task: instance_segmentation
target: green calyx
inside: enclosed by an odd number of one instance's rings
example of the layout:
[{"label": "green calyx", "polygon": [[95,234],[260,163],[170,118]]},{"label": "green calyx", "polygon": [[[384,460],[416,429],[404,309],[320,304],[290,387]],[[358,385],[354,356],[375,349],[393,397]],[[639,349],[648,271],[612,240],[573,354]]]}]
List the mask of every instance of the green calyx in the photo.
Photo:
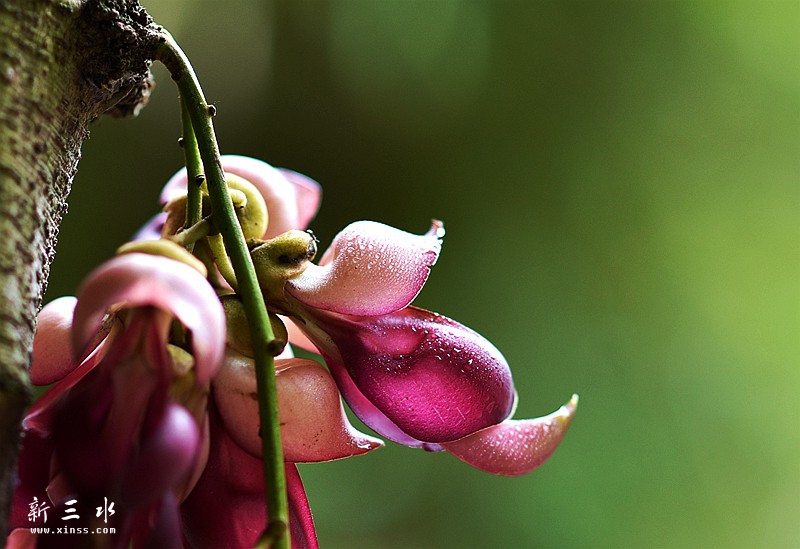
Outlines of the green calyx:
[{"label": "green calyx", "polygon": [[283,288],[286,281],[299,275],[306,270],[317,251],[317,241],[312,233],[296,230],[291,230],[270,240],[262,242],[251,248],[250,253],[256,272],[259,285],[264,293],[270,298],[281,299],[283,295]]},{"label": "green calyx", "polygon": [[[254,357],[253,343],[250,331],[248,327],[245,309],[241,299],[235,294],[221,296],[221,300],[225,314],[227,327],[227,344],[230,348],[247,357]],[[273,313],[268,314],[274,337],[270,350],[275,354],[282,352],[288,341],[288,333],[286,327],[278,316]]]}]

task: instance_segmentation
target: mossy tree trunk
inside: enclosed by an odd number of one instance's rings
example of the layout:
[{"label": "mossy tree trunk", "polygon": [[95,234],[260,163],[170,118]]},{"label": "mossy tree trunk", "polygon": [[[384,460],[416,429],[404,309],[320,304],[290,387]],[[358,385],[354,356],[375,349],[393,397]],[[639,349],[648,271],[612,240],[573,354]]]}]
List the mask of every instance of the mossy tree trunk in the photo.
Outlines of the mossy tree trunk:
[{"label": "mossy tree trunk", "polygon": [[148,68],[159,30],[136,0],[5,0],[0,3],[0,546],[4,545],[20,435],[20,423],[32,396],[27,375],[35,319],[46,284],[61,219],[67,210],[66,201],[78,163],[82,143],[88,136],[88,124],[101,114],[134,115],[145,102],[151,83]]}]

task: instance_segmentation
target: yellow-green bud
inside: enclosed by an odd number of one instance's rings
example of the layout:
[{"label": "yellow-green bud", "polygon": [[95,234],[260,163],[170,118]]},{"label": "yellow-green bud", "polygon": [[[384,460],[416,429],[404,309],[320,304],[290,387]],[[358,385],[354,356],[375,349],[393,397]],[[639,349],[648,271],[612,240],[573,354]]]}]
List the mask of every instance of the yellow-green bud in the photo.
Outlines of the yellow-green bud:
[{"label": "yellow-green bud", "polygon": [[121,246],[117,250],[117,255],[132,253],[142,253],[163,256],[186,264],[198,271],[203,277],[207,277],[207,270],[204,264],[183,247],[173,241],[166,239],[150,240],[129,242]]},{"label": "yellow-green bud", "polygon": [[254,239],[261,238],[266,231],[268,224],[268,213],[265,201],[258,189],[250,182],[236,175],[226,173],[225,177],[238,219],[246,239]]},{"label": "yellow-green bud", "polygon": [[[251,358],[254,356],[252,339],[243,304],[237,295],[231,294],[220,297],[225,312],[227,327],[227,337],[226,341],[228,346],[243,355]],[[274,354],[279,354],[288,342],[288,333],[286,327],[277,315],[269,312],[269,317],[274,339],[274,347],[269,350]]]},{"label": "yellow-green bud", "polygon": [[208,383],[197,385],[194,367],[195,363],[193,356],[185,350],[169,343],[167,349],[172,362],[172,371],[173,375],[169,391],[171,400],[179,403],[185,407],[194,418],[198,425],[202,425],[206,414],[209,389]]},{"label": "yellow-green bud", "polygon": [[312,233],[295,230],[291,230],[261,244],[251,250],[251,255],[255,268],[259,284],[268,296],[279,297],[283,295],[283,286],[286,281],[299,275],[308,267],[309,262],[316,255],[317,249],[316,239]]}]

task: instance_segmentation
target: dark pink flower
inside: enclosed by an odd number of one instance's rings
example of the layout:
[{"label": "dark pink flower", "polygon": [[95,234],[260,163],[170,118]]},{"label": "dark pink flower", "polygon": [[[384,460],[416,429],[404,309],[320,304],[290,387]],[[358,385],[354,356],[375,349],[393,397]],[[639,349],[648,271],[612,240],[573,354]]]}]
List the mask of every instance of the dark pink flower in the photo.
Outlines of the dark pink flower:
[{"label": "dark pink flower", "polygon": [[496,474],[515,475],[527,473],[540,465],[560,443],[576,407],[577,397],[556,414],[532,420],[511,420],[516,398],[511,372],[502,354],[482,336],[449,318],[410,305],[426,281],[430,267],[437,261],[443,229],[437,221],[425,235],[417,236],[372,222],[357,222],[338,234],[318,266],[312,265],[285,284],[288,307],[299,319],[298,325],[324,357],[346,401],[361,420],[382,435],[397,442],[434,451],[447,450],[473,466]]},{"label": "dark pink flower", "polygon": [[[323,355],[341,393],[357,415],[379,434],[402,444],[434,450],[447,450],[475,467],[497,474],[516,475],[525,473],[540,465],[559,444],[575,412],[577,396],[553,415],[527,420],[511,420],[517,398],[508,364],[500,352],[481,335],[444,316],[409,306],[422,288],[440,252],[443,227],[437,220],[424,235],[414,235],[370,220],[353,223],[338,234],[318,265],[309,264],[275,283],[272,273],[263,276],[269,307],[289,315],[290,342]],[[223,157],[225,170],[244,177],[260,187],[272,217],[265,239],[292,229],[304,229],[319,205],[319,186],[294,173],[295,180],[259,161],[242,157]],[[161,199],[170,198],[172,184],[184,189],[186,176],[177,175],[168,186]],[[305,248],[292,257],[300,261]]]},{"label": "dark pink flower", "polygon": [[[170,522],[169,517],[177,517],[177,495],[183,497],[192,487],[204,465],[206,452],[203,446],[204,414],[172,399],[173,382],[182,375],[192,375],[194,390],[203,400],[210,379],[220,367],[225,341],[225,320],[219,300],[204,278],[191,267],[170,259],[142,254],[127,254],[112,259],[91,274],[75,298],[58,299],[43,309],[35,338],[31,376],[33,383],[56,383],[32,408],[24,420],[26,434],[20,460],[20,483],[15,494],[11,524],[15,528],[29,525],[26,512],[32,498],[46,495],[56,508],[76,499],[87,505],[108,498],[117,504],[117,511],[111,519],[118,531],[119,543],[142,546],[156,539],[180,539],[179,523]],[[176,356],[189,354],[168,343],[174,320],[179,321],[191,343],[191,373],[178,371]],[[93,516],[83,516],[83,527],[93,523]]]},{"label": "dark pink flower", "polygon": [[[219,299],[204,277],[187,265],[162,257],[130,253],[108,261],[89,276],[76,298],[61,298],[47,305],[41,312],[34,345],[31,379],[38,384],[56,383],[31,409],[25,420],[26,435],[20,458],[19,479],[12,511],[10,547],[22,547],[36,542],[28,515],[30,502],[47,495],[56,513],[74,498],[86,504],[107,498],[116,503],[116,512],[108,524],[116,527],[118,545],[177,547],[203,522],[204,512],[196,505],[209,485],[216,487],[208,502],[210,511],[218,515],[220,506],[232,512],[220,515],[217,532],[260,532],[265,526],[263,473],[258,458],[236,449],[207,396],[213,378],[230,384],[230,361],[224,357],[236,355],[226,348],[225,316]],[[296,470],[287,464],[292,502],[292,529],[297,538],[294,547],[316,547],[315,535],[302,484]],[[331,459],[367,450],[340,450],[338,454],[310,454],[312,459]],[[233,467],[220,466],[220,448],[235,458]],[[242,420],[257,432],[257,410]],[[309,368],[280,363],[280,370],[303,372]],[[301,372],[300,378],[312,389],[321,383]],[[192,547],[221,546],[195,538]],[[92,526],[93,516],[83,515],[79,527]],[[170,342],[177,338],[185,342],[183,350]],[[335,412],[341,410],[337,392]],[[181,503],[193,492],[191,503]],[[288,374],[289,384],[298,374]]]}]

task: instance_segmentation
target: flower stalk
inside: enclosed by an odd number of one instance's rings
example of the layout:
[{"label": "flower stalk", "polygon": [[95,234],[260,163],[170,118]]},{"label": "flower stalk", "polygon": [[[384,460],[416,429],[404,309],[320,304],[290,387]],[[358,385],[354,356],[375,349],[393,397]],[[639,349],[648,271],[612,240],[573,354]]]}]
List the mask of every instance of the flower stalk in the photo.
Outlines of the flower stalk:
[{"label": "flower stalk", "polygon": [[[288,549],[290,545],[288,529],[288,506],[283,454],[280,435],[277,394],[274,367],[274,338],[263,295],[257,281],[255,270],[226,185],[212,122],[215,109],[207,104],[196,76],[185,54],[168,32],[163,31],[162,42],[156,53],[156,58],[164,64],[177,84],[188,120],[184,120],[184,138],[191,132],[195,137],[208,189],[214,226],[220,231],[234,270],[252,337],[261,430],[268,525],[257,545],[276,549]],[[185,150],[191,149],[189,141],[184,140]],[[191,183],[192,168],[187,161]],[[185,132],[190,123],[192,131]]]},{"label": "flower stalk", "polygon": [[[181,97],[182,136],[181,143],[184,153],[188,179],[196,184],[187,185],[187,210],[185,226],[187,230],[200,222],[202,215],[202,202],[201,183],[204,179],[202,161],[200,157],[197,140],[194,131],[188,106],[188,102]],[[187,243],[188,250],[193,251],[194,241]]]}]

